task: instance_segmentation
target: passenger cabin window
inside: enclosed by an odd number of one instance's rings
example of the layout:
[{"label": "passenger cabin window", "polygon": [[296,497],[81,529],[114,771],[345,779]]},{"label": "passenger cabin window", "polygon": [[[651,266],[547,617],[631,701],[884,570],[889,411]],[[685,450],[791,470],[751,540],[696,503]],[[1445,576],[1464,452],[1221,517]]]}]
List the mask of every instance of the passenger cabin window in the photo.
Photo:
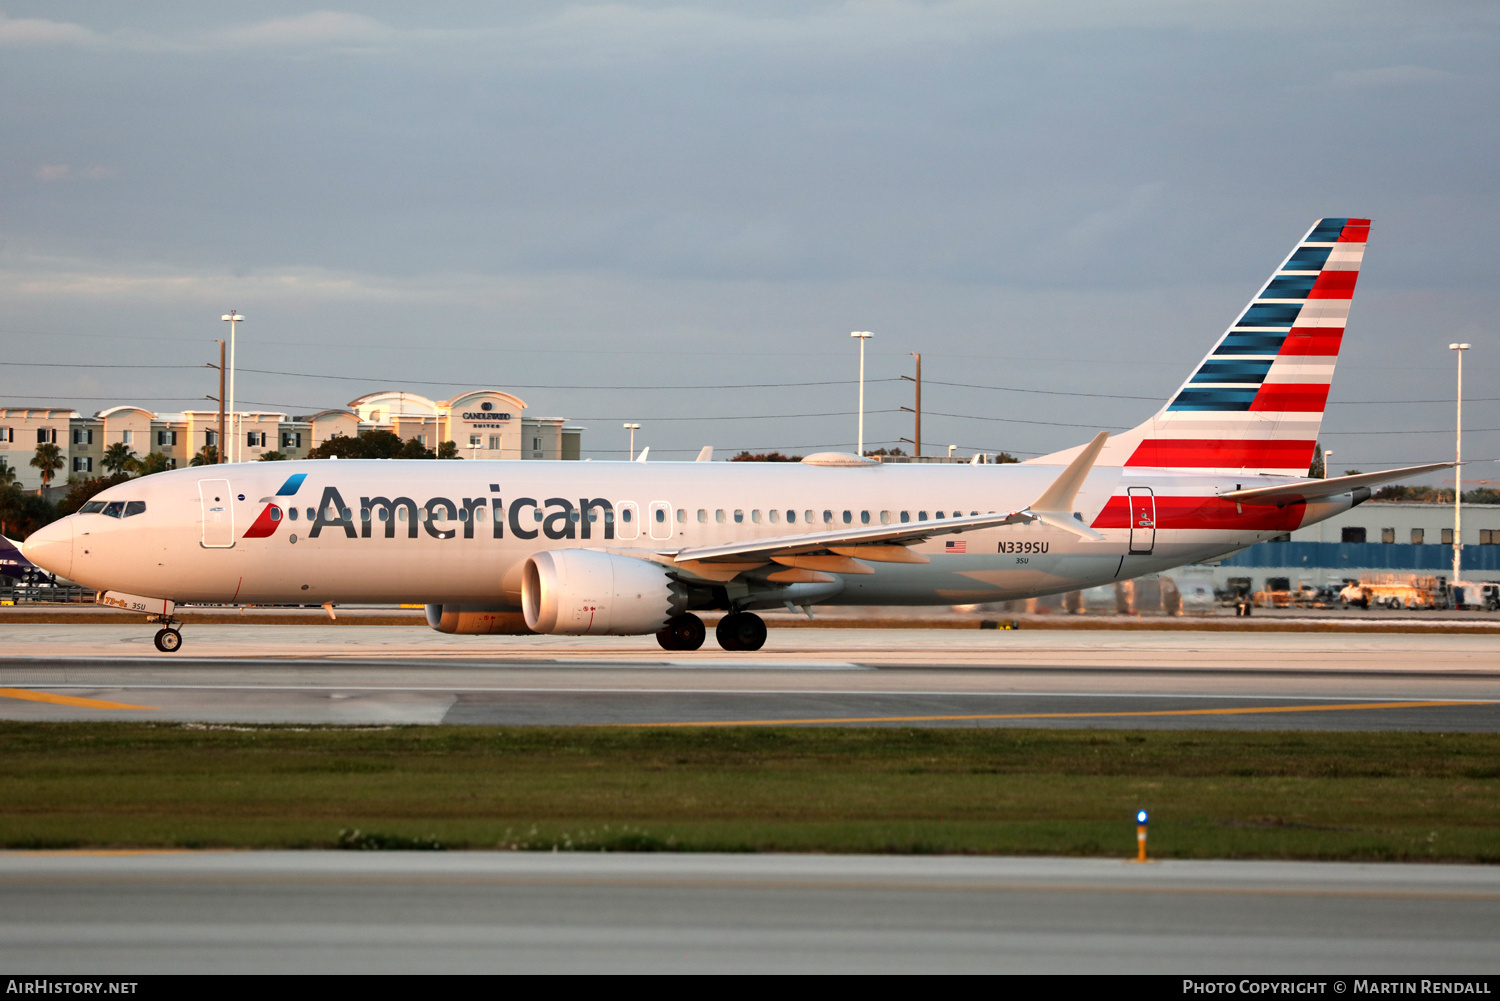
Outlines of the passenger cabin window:
[{"label": "passenger cabin window", "polygon": [[742,509],[735,509],[733,513],[733,518],[736,524],[744,522],[744,513]]},{"label": "passenger cabin window", "polygon": [[678,523],[686,523],[688,519],[686,509],[678,509],[676,513],[676,519]]},{"label": "passenger cabin window", "polygon": [[805,516],[804,521],[808,524],[814,524],[816,520],[815,512],[810,509],[805,511]]},{"label": "passenger cabin window", "polygon": [[918,521],[927,521],[927,511],[918,511]]},{"label": "passenger cabin window", "polygon": [[860,514],[861,523],[867,525],[871,523],[871,519],[870,512],[866,510],[862,510]]},{"label": "passenger cabin window", "polygon": [[757,524],[761,523],[761,513],[760,509],[753,509],[751,513],[751,518],[752,522]]},{"label": "passenger cabin window", "polygon": [[291,507],[293,508],[288,508],[287,513],[289,520],[295,521],[298,520],[298,509]]},{"label": "passenger cabin window", "polygon": [[665,523],[666,517],[666,510],[662,508],[657,508],[654,513],[656,522],[660,524]]},{"label": "passenger cabin window", "polygon": [[722,509],[716,509],[715,516],[716,522],[722,524],[726,522],[726,512]]},{"label": "passenger cabin window", "polygon": [[823,520],[825,524],[832,524],[834,520],[833,512],[829,510],[825,510],[823,513]]},{"label": "passenger cabin window", "polygon": [[698,509],[697,514],[697,519],[699,523],[707,523],[708,518],[706,509]]},{"label": "passenger cabin window", "polygon": [[780,512],[775,509],[768,510],[769,523],[776,524],[780,522]]},{"label": "passenger cabin window", "polygon": [[796,522],[796,512],[792,509],[788,509],[786,513],[786,519],[789,524]]},{"label": "passenger cabin window", "polygon": [[851,524],[853,519],[852,512],[848,510],[844,510],[842,513],[842,519],[844,524]]},{"label": "passenger cabin window", "polygon": [[910,515],[908,511],[900,511],[899,521],[904,524],[910,522]]},{"label": "passenger cabin window", "polygon": [[891,512],[887,510],[880,511],[880,523],[883,525],[889,525],[891,522]]},{"label": "passenger cabin window", "polygon": [[[620,515],[622,521],[629,524],[633,518],[632,508],[626,507],[621,510]],[[536,511],[538,521],[541,517],[540,511]]]}]

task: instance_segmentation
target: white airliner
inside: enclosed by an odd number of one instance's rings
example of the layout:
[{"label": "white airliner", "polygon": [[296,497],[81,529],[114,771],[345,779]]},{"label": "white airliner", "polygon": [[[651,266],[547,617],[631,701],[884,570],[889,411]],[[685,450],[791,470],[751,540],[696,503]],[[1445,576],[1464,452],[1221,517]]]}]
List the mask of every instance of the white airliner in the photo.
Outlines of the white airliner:
[{"label": "white airliner", "polygon": [[221,465],[164,472],[113,487],[23,543],[27,559],[99,591],[101,604],[143,613],[162,626],[155,643],[165,653],[180,647],[176,604],[422,603],[431,627],[447,633],[655,634],[666,650],[697,650],[706,632],[697,610],[724,610],[716,638],[725,650],[760,649],[767,632],[755,609],[823,604],[934,605],[1016,599],[1080,589],[1213,559],[1337,514],[1367,499],[1372,486],[1452,465],[1441,463],[1322,480],[1307,476],[1370,225],[1366,219],[1328,218],[1314,225],[1164,407],[1137,428],[1021,464],[942,465],[880,464],[845,452],[813,454],[798,464],[331,460]]}]

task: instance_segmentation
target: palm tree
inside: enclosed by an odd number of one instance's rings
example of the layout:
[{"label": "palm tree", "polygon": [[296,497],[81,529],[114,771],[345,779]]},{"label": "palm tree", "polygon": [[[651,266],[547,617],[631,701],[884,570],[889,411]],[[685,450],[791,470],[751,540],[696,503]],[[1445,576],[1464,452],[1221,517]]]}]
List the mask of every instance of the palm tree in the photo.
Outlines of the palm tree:
[{"label": "palm tree", "polygon": [[0,457],[0,487],[5,487],[16,483],[18,478],[15,469],[9,465],[3,457]]},{"label": "palm tree", "polygon": [[139,469],[139,462],[130,448],[124,442],[116,442],[107,448],[101,462],[102,468],[116,474]]},{"label": "palm tree", "polygon": [[54,443],[44,443],[38,445],[35,454],[30,462],[31,466],[41,471],[42,490],[49,486],[57,471],[64,467],[65,463],[58,445]]},{"label": "palm tree", "polygon": [[191,466],[213,465],[219,462],[217,446],[212,445],[205,445],[190,461]]},{"label": "palm tree", "polygon": [[171,468],[169,457],[163,452],[150,452],[142,459],[137,461],[137,468],[141,475],[149,475],[167,470]]},{"label": "palm tree", "polygon": [[268,451],[260,454],[259,461],[282,461],[287,460],[287,456],[279,451]]}]

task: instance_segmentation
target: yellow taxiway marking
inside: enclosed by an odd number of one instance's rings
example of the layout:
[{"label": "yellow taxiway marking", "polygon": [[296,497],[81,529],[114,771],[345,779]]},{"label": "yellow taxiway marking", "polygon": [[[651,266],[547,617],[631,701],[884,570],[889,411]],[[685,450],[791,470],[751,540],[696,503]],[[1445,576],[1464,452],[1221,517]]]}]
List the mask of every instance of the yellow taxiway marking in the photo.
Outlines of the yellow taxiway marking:
[{"label": "yellow taxiway marking", "polygon": [[130,704],[12,688],[0,688],[0,697],[96,709],[123,710],[153,710],[158,707]]},{"label": "yellow taxiway marking", "polygon": [[947,721],[1052,719],[1226,715],[1384,709],[1402,709],[1495,704],[1482,701],[1441,701],[1379,702],[1290,706],[1108,712],[939,715],[911,716],[825,718],[641,723],[611,724],[615,726],[632,727],[735,726]]}]

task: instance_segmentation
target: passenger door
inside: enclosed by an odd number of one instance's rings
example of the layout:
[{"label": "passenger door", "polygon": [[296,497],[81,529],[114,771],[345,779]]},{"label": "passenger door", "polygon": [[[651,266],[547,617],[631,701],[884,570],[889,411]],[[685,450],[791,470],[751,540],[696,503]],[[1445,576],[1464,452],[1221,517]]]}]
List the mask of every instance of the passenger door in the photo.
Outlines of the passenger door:
[{"label": "passenger door", "polygon": [[233,506],[229,480],[225,479],[205,479],[198,482],[202,515],[202,546],[206,548],[231,548],[234,544]]},{"label": "passenger door", "polygon": [[1147,487],[1129,487],[1128,498],[1130,514],[1130,533],[1129,554],[1149,554],[1153,552],[1156,529],[1156,514],[1153,491]]}]

